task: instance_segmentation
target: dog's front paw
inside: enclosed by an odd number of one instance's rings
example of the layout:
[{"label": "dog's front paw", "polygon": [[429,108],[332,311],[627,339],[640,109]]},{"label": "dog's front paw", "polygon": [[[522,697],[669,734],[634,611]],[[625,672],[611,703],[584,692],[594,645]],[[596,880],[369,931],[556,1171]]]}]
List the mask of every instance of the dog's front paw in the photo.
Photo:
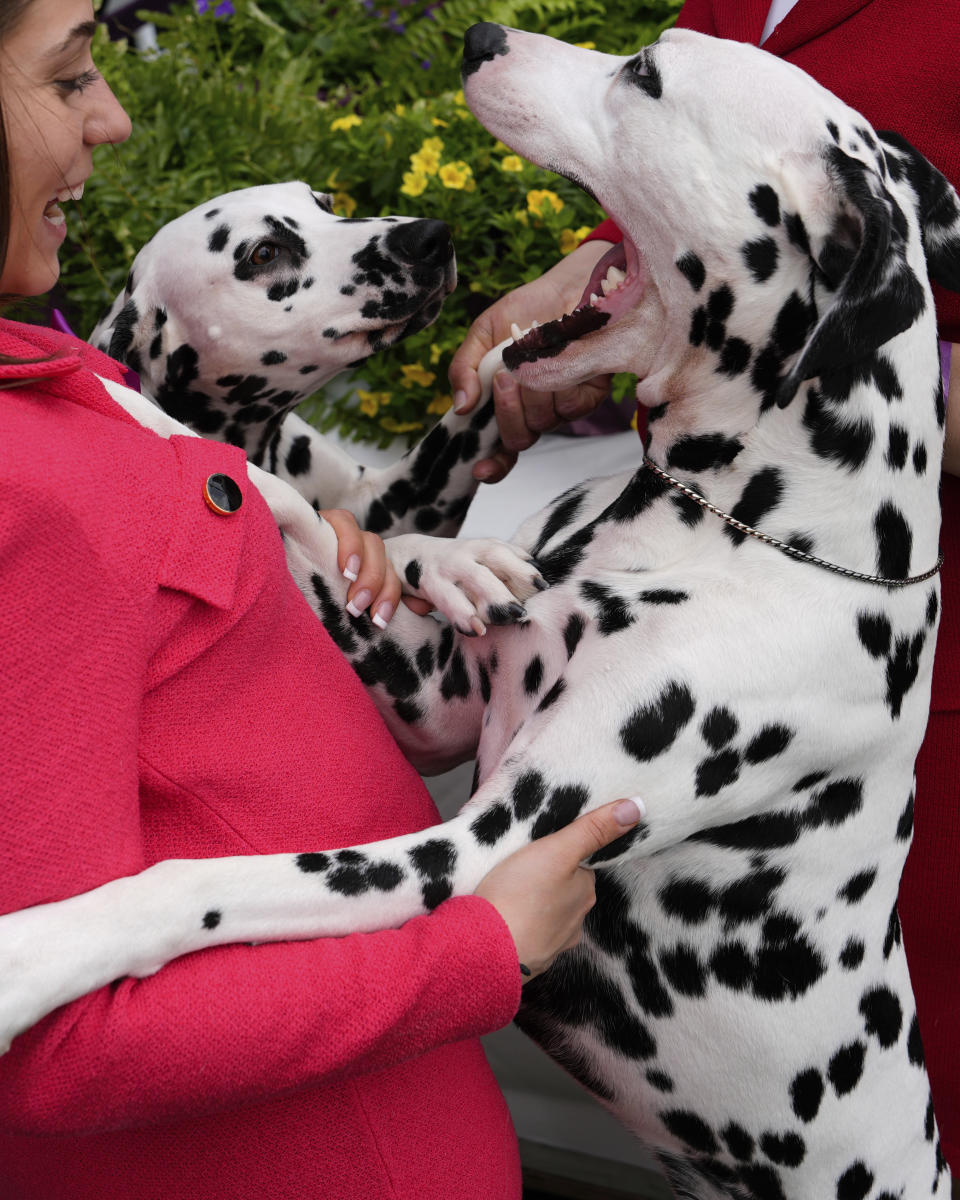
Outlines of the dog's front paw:
[{"label": "dog's front paw", "polygon": [[522,549],[497,539],[450,539],[416,535],[402,535],[386,541],[388,556],[404,584],[404,592],[425,598],[461,632],[467,635],[483,634],[487,626],[515,623],[525,618],[524,602],[547,585],[532,558]]}]

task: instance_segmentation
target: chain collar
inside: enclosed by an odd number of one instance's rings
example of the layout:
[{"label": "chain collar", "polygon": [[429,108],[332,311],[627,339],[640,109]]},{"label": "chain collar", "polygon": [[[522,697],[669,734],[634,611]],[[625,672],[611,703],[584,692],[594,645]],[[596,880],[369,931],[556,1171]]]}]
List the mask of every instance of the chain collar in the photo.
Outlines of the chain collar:
[{"label": "chain collar", "polygon": [[861,581],[891,588],[901,588],[928,580],[939,572],[944,560],[942,552],[938,554],[936,565],[925,573],[900,579],[867,574],[842,567],[819,558],[768,535],[726,513],[711,503],[706,498],[660,468],[649,457],[644,456],[642,464],[687,497],[737,530],[779,550],[791,557],[825,569],[836,574]]}]

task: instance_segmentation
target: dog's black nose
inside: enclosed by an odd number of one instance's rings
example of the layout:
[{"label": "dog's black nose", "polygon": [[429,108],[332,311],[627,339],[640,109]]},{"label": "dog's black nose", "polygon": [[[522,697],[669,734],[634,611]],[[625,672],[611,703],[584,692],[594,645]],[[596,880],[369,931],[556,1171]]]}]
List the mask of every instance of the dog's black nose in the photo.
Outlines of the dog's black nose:
[{"label": "dog's black nose", "polygon": [[386,246],[389,252],[403,262],[414,265],[445,267],[454,252],[450,232],[446,224],[438,220],[419,219],[396,225],[386,236]]},{"label": "dog's black nose", "polygon": [[491,61],[496,55],[508,53],[506,32],[502,26],[488,22],[481,22],[469,27],[464,36],[464,48],[461,74],[464,78],[480,68],[483,62]]}]

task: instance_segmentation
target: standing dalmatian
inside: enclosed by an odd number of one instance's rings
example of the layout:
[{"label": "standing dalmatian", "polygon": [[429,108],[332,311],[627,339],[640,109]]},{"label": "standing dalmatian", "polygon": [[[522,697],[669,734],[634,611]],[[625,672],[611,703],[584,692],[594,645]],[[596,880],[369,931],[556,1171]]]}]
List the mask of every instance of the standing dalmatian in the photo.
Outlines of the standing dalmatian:
[{"label": "standing dalmatian", "polygon": [[[465,36],[466,101],[485,126],[514,150],[589,187],[623,230],[573,313],[521,335],[502,357],[523,383],[548,390],[615,369],[634,369],[652,420],[645,457],[634,474],[583,483],[522,525],[516,539],[553,585],[528,601],[525,621],[472,640],[402,612],[386,634],[344,615],[328,532],[279,480],[260,481],[285,532],[289,566],[414,761],[436,769],[476,756],[477,785],[463,812],[442,827],[357,848],[304,847],[302,854],[164,863],[76,898],[0,918],[0,1029],[8,1039],[63,1001],[126,973],[149,974],[175,955],[226,942],[340,934],[398,924],[475,885],[495,861],[607,800],[636,793],[646,802],[642,824],[595,857],[598,899],[581,944],[526,988],[520,1024],[655,1151],[677,1195],[702,1200],[912,1200],[949,1194],[897,918],[896,893],[912,830],[914,759],[924,731],[939,610],[937,477],[945,416],[928,275],[960,291],[960,203],[943,178],[902,139],[880,134],[800,71],[752,48],[675,29],[635,56],[612,57],[486,23]],[[41,938],[53,949],[42,964],[30,952]]]}]

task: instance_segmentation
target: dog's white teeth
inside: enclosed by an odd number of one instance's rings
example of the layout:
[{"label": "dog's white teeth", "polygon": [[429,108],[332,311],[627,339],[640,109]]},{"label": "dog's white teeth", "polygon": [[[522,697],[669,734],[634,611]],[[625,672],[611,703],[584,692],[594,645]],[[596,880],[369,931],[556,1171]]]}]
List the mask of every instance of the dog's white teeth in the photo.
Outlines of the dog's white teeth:
[{"label": "dog's white teeth", "polygon": [[522,338],[523,334],[518,324],[514,322],[511,325],[511,336],[516,343]]},{"label": "dog's white teeth", "polygon": [[533,330],[539,328],[540,323],[536,320],[532,320],[530,328]]},{"label": "dog's white teeth", "polygon": [[595,292],[590,294],[589,302],[591,306],[595,306],[598,302],[599,298]]},{"label": "dog's white teeth", "polygon": [[623,283],[626,278],[626,273],[615,266],[610,266],[606,275],[601,285],[605,295],[616,289]]}]

